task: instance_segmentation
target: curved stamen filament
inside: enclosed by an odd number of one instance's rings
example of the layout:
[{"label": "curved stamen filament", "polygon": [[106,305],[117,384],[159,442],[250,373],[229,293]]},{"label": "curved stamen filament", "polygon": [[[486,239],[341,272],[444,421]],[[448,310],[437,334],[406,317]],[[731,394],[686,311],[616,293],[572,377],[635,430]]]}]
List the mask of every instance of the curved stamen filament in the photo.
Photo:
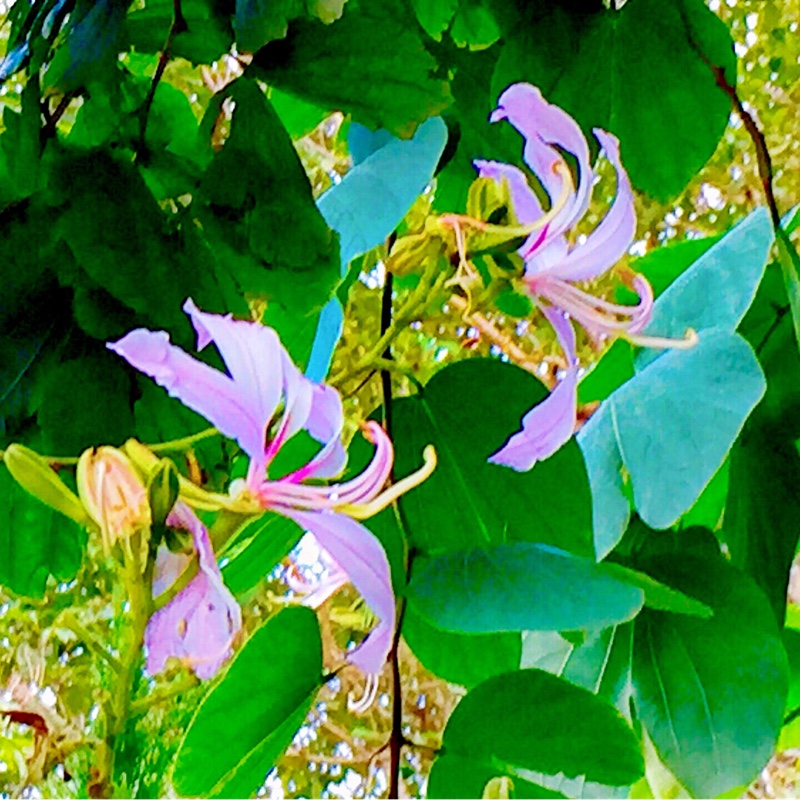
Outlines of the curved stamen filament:
[{"label": "curved stamen filament", "polygon": [[366,519],[377,514],[406,492],[420,484],[432,474],[437,464],[437,459],[435,448],[431,445],[427,445],[423,452],[424,466],[390,487],[368,503],[357,505],[337,506],[337,511],[343,512],[356,519]]},{"label": "curved stamen filament", "polygon": [[278,504],[296,508],[317,509],[333,509],[343,505],[362,504],[377,495],[388,479],[393,463],[393,450],[391,441],[383,429],[376,423],[371,421],[364,424],[364,437],[376,445],[376,450],[371,463],[358,477],[344,484],[329,486],[313,486],[301,485],[284,479],[277,481],[268,481],[262,485],[258,495],[263,502],[269,505]]},{"label": "curved stamen filament", "polygon": [[633,344],[638,346],[661,349],[690,349],[696,345],[699,341],[699,337],[696,331],[692,328],[688,328],[683,339],[673,339],[665,337],[650,336],[641,334],[629,334],[624,337]]}]

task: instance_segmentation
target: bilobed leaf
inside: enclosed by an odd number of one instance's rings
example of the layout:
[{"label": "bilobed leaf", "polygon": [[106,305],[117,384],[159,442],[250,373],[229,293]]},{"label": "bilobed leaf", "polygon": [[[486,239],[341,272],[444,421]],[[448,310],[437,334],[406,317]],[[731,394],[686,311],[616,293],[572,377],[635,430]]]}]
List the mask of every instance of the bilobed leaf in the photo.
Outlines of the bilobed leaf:
[{"label": "bilobed leaf", "polygon": [[784,621],[789,573],[794,559],[800,534],[800,497],[796,488],[800,485],[800,456],[793,442],[786,440],[785,433],[755,425],[749,427],[731,453],[730,486],[723,524],[723,535],[730,552],[732,563],[750,575],[769,598],[779,625]]},{"label": "bilobed leaf", "polygon": [[408,600],[416,612],[435,627],[457,633],[480,634],[529,630],[575,630],[607,627],[633,618],[643,606],[644,594],[641,589],[610,574],[603,564],[545,546],[522,542],[496,545],[490,549],[477,549],[432,557],[415,570],[407,591]]},{"label": "bilobed leaf", "polygon": [[[599,554],[608,553],[624,534],[630,513],[625,480],[629,481],[636,509],[648,524],[656,528],[668,527],[692,506],[721,465],[748,416],[764,392],[765,384],[759,363],[749,345],[733,332],[748,310],[762,276],[772,236],[768,214],[759,208],[711,247],[663,292],[656,302],[647,334],[683,337],[688,327],[698,333],[699,342],[689,350],[641,350],[633,362],[637,374],[609,396],[577,436],[585,457],[593,493],[595,541]],[[691,468],[686,467],[686,451],[694,453]]]},{"label": "bilobed leaf", "polygon": [[[742,320],[753,301],[765,269],[770,247],[774,238],[768,211],[764,208],[758,208],[709,248],[664,291],[654,305],[651,319],[644,332],[650,335],[683,338],[688,328],[696,331],[702,337],[703,332],[718,329],[734,331]],[[636,359],[637,371],[662,356],[658,350],[641,350]]]},{"label": "bilobed leaf", "polygon": [[432,75],[438,65],[425,48],[421,36],[410,22],[412,18],[404,4],[395,0],[349,0],[341,19],[329,26],[317,20],[301,19],[291,25],[286,38],[269,44],[258,52],[254,61],[258,75],[268,83],[323,107],[336,108],[353,115],[353,119],[371,127],[383,127],[396,135],[409,137],[424,120],[441,112],[451,101],[447,82]]},{"label": "bilobed leaf", "polygon": [[[564,108],[577,119],[587,134],[596,126],[619,136],[623,161],[634,185],[660,200],[676,195],[711,156],[727,124],[731,101],[718,86],[712,67],[722,69],[728,82],[735,86],[736,60],[728,27],[700,0],[635,0],[614,11],[614,7],[593,14],[571,13],[560,4],[521,27],[506,43],[493,78],[494,95],[498,95],[509,84],[522,80],[541,87],[547,100]],[[530,47],[531,40],[539,41],[540,47]]]},{"label": "bilobed leaf", "polygon": [[496,774],[514,774],[516,770],[529,770],[552,775],[562,773],[567,777],[584,776],[586,780],[616,786],[632,784],[643,774],[643,761],[638,742],[633,732],[615,709],[589,692],[538,669],[524,669],[490,678],[467,694],[450,717],[443,736],[443,745],[448,755],[473,760],[473,769],[484,770],[489,765],[495,766]]},{"label": "bilobed leaf", "polygon": [[486,462],[519,427],[521,416],[546,396],[546,390],[533,376],[519,368],[491,359],[471,359],[447,367],[436,374],[418,395],[398,400],[393,404],[396,450],[395,472],[398,479],[419,468],[423,447],[433,443],[438,455],[438,466],[432,476],[400,500],[412,545],[427,552],[458,551],[510,541],[543,542],[581,555],[594,556],[591,540],[590,497],[584,465],[575,441],[568,443],[554,455],[524,474]]},{"label": "bilobed leaf", "polygon": [[322,659],[318,625],[314,613],[307,608],[297,607],[283,610],[254,633],[241,649],[219,683],[214,686],[198,707],[179,746],[171,778],[176,790],[183,796],[242,796],[255,790],[277,758],[290,743],[321,683]]},{"label": "bilobed leaf", "polygon": [[787,692],[787,658],[768,600],[749,578],[720,559],[707,560],[681,554],[653,559],[647,566],[648,572],[709,604],[714,610],[714,617],[706,620],[647,610],[635,621],[632,680],[637,714],[653,742],[660,758],[695,797],[711,797],[750,781],[770,758],[781,726]]},{"label": "bilobed leaf", "polygon": [[62,581],[73,577],[80,566],[86,535],[75,522],[53,510],[28,493],[13,479],[4,465],[0,465],[0,585],[17,594],[34,598],[42,598],[48,576],[52,574]]}]

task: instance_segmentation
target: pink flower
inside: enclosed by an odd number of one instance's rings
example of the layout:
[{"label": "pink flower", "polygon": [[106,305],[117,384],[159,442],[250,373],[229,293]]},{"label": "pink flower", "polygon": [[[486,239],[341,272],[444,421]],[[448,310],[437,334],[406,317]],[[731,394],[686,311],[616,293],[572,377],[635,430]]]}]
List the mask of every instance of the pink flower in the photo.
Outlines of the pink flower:
[{"label": "pink flower", "polygon": [[[340,396],[336,390],[307,379],[292,362],[274,330],[252,322],[201,312],[189,299],[183,308],[190,316],[197,333],[199,350],[214,342],[227,368],[227,374],[200,361],[170,343],[167,333],[136,329],[109,347],[168,390],[170,394],[205,417],[225,435],[235,439],[251,459],[246,479],[236,490],[236,499],[288,516],[317,538],[318,542],[343,569],[380,621],[350,659],[367,673],[377,673],[386,659],[394,635],[395,607],[388,561],[381,543],[357,520],[371,516],[408,488],[426,478],[436,463],[432,451],[426,455],[426,467],[383,492],[394,459],[391,441],[378,423],[366,422],[363,434],[376,446],[373,460],[359,476],[345,483],[328,485],[318,483],[341,474],[347,462],[342,440],[343,414]],[[288,475],[271,480],[268,468],[286,441],[304,429],[321,447],[306,464]]]},{"label": "pink flower", "polygon": [[[572,437],[576,421],[578,364],[575,352],[575,335],[570,320],[576,321],[595,339],[624,336],[634,341],[649,321],[653,302],[653,293],[645,277],[637,275],[632,284],[641,299],[637,306],[618,305],[597,297],[574,284],[599,278],[626,253],[636,231],[632,188],[620,160],[618,139],[603,130],[593,130],[617,176],[617,194],[608,212],[582,245],[570,245],[566,233],[582,219],[588,208],[594,176],[589,159],[589,147],[579,125],[565,111],[545,101],[537,87],[522,83],[512,85],[502,95],[490,121],[507,119],[525,138],[523,158],[538,178],[556,213],[546,226],[532,234],[519,251],[525,262],[524,280],[528,290],[554,328],[568,363],[567,374],[551,395],[524,416],[521,430],[488,460],[523,472],[554,453]],[[522,171],[512,165],[496,162],[476,161],[480,176],[507,182],[516,216],[523,226],[542,218],[545,211]],[[576,184],[563,152],[571,153],[577,162],[578,179]]]},{"label": "pink flower", "polygon": [[[147,625],[144,639],[147,650],[146,669],[152,676],[165,670],[169,658],[178,658],[194,671],[199,679],[212,679],[233,652],[232,645],[242,626],[241,611],[235,599],[223,582],[206,529],[191,509],[183,501],[178,501],[166,520],[168,526],[186,530],[191,533],[198,561],[198,574],[166,605],[154,613]],[[188,556],[172,553],[162,546],[158,554],[153,586],[156,597],[173,584],[190,560]]]}]

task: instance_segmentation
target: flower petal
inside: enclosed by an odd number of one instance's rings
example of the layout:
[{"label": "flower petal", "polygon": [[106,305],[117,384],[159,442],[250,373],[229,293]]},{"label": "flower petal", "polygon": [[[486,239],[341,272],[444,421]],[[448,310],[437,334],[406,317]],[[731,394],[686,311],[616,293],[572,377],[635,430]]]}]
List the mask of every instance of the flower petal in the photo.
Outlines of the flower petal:
[{"label": "flower petal", "polygon": [[368,529],[349,517],[334,513],[287,510],[282,512],[294,520],[305,530],[313,534],[322,548],[344,569],[353,585],[379,619],[378,624],[359,647],[348,655],[348,659],[366,673],[376,674],[380,672],[391,648],[395,625],[395,600],[392,588],[389,563],[382,545]]},{"label": "flower petal", "polygon": [[539,179],[553,202],[560,196],[563,185],[563,179],[555,167],[564,160],[557,147],[573,154],[578,161],[579,175],[575,194],[549,226],[552,235],[561,234],[584,215],[587,209],[593,180],[588,144],[577,122],[561,108],[546,101],[538,88],[526,83],[518,83],[510,86],[503,92],[498,101],[498,107],[489,118],[494,122],[506,118],[525,138],[523,157]]},{"label": "flower petal", "polygon": [[250,455],[263,453],[264,421],[260,416],[260,411],[229,376],[191,356],[180,348],[171,344],[167,333],[162,331],[154,332],[137,328],[107,347],[126,359],[133,367],[148,375],[185,405],[205,417],[226,436],[236,439],[244,450]]},{"label": "flower petal", "polygon": [[511,436],[505,445],[488,459],[489,462],[510,467],[518,471],[528,471],[539,461],[546,459],[562,447],[573,436],[577,415],[577,376],[578,366],[575,355],[575,335],[571,322],[556,308],[548,308],[543,311],[554,328],[569,363],[566,375],[545,400],[526,413],[522,420],[522,427],[519,432]]},{"label": "flower petal", "polygon": [[[239,392],[243,403],[252,410],[252,416],[260,421],[264,431],[274,414],[281,399],[283,348],[277,334],[273,329],[252,321],[234,320],[230,314],[224,316],[200,311],[190,297],[182,308],[190,317],[198,336],[197,346],[200,351],[211,342],[215,344]],[[247,452],[252,457],[258,457],[256,453]]]},{"label": "flower petal", "polygon": [[157,674],[165,669],[168,659],[172,657],[184,660],[201,680],[213,678],[232,653],[232,642],[242,626],[241,611],[234,597],[223,583],[206,528],[186,504],[178,501],[166,520],[168,525],[185,529],[191,532],[198,557],[199,573],[170,602],[151,617],[145,632],[145,644],[147,648],[147,671],[152,675]]},{"label": "flower petal", "polygon": [[636,222],[633,191],[626,172],[620,161],[618,140],[614,136],[599,129],[594,129],[595,135],[602,146],[607,158],[613,164],[617,178],[617,193],[612,205],[604,218],[588,237],[584,245],[573,248],[559,266],[551,271],[553,275],[566,280],[575,281],[584,281],[593,279],[603,274],[626,254],[635,234]]}]

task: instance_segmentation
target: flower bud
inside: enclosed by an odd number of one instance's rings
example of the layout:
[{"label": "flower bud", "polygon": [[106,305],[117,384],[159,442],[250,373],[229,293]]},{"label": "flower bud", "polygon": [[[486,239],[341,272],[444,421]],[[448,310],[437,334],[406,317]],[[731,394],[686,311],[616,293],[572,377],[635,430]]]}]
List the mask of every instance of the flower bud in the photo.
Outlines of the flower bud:
[{"label": "flower bud", "polygon": [[127,457],[115,448],[103,446],[84,451],[79,460],[77,470],[78,492],[88,513],[100,528],[106,554],[110,555],[113,546],[119,542],[125,544],[137,532],[149,532],[151,516],[147,490],[142,480]]},{"label": "flower bud", "polygon": [[21,444],[11,444],[5,451],[3,460],[12,476],[24,489],[47,505],[72,519],[83,527],[90,521],[85,509],[77,497],[62,481],[44,458]]}]

